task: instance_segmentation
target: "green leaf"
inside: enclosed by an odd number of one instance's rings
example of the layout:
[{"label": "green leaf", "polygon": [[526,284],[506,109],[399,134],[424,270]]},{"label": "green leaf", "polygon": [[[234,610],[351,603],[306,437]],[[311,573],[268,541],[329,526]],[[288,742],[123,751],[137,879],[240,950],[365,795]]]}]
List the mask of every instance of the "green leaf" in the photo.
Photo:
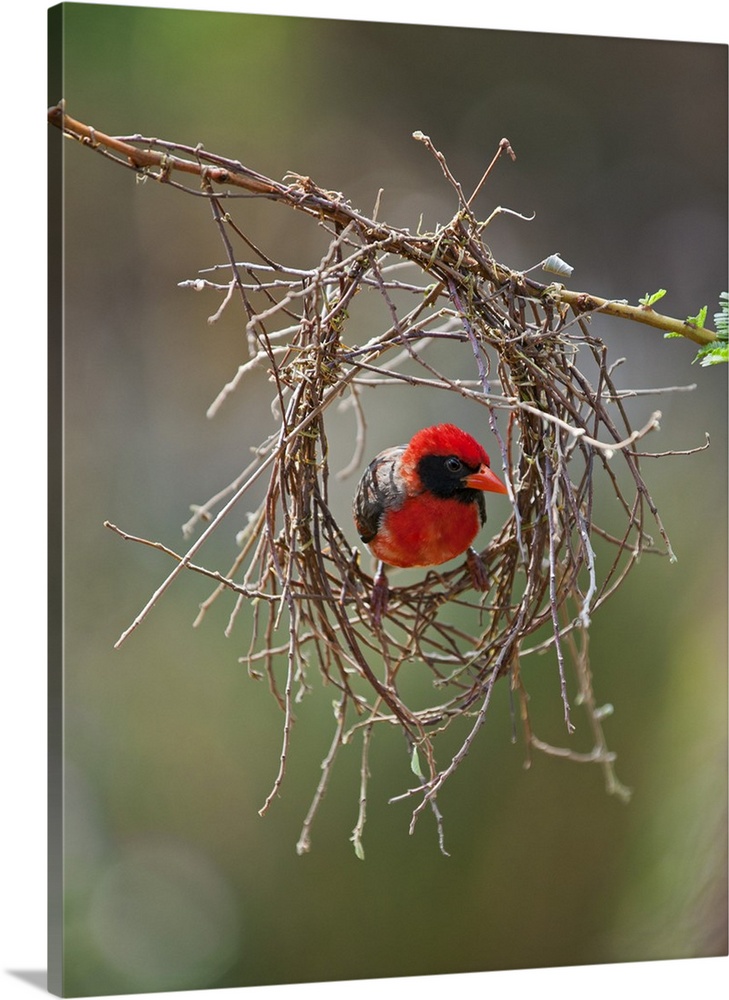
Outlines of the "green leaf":
[{"label": "green leaf", "polygon": [[652,294],[648,293],[643,297],[639,299],[639,304],[647,308],[651,308],[654,304],[666,295],[666,289],[660,289]]},{"label": "green leaf", "polygon": [[714,315],[714,322],[718,337],[725,340],[729,334],[729,292],[723,292],[720,296],[720,309],[722,310]]},{"label": "green leaf", "polygon": [[414,747],[411,756],[411,769],[416,776],[422,780],[424,780],[424,776],[420,766],[418,752],[416,747]]},{"label": "green leaf", "polygon": [[[698,361],[702,367],[706,367],[729,362],[729,293],[723,291],[719,298],[720,312],[714,314],[714,320],[717,336],[717,340],[700,348],[692,363]],[[706,309],[698,316],[705,322]]]},{"label": "green leaf", "polygon": [[723,363],[729,363],[729,345],[723,344],[714,347],[705,353],[699,352],[694,360],[699,360],[702,367]]},{"label": "green leaf", "polygon": [[695,317],[690,316],[686,318],[685,322],[690,325],[698,327],[704,327],[708,311],[708,307],[704,306]]}]

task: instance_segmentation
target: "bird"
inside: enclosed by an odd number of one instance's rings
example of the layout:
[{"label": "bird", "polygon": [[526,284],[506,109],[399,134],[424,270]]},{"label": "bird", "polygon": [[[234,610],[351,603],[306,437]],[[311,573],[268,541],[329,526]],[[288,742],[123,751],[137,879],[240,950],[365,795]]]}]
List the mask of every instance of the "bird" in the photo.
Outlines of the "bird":
[{"label": "bird", "polygon": [[361,477],[353,501],[353,518],[358,535],[378,561],[371,604],[377,620],[386,608],[388,592],[385,567],[424,567],[440,565],[465,552],[474,585],[480,590],[486,587],[485,573],[472,543],[486,519],[485,491],[507,494],[508,489],[490,468],[490,459],[483,447],[469,434],[453,424],[445,423],[420,429],[407,444],[387,448],[376,455]]}]

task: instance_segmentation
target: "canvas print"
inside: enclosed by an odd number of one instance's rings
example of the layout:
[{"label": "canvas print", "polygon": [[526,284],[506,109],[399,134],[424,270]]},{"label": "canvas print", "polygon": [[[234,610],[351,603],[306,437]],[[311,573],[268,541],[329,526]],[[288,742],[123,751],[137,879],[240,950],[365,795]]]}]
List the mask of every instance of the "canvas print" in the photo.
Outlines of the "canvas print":
[{"label": "canvas print", "polygon": [[727,646],[727,46],[720,45],[71,3],[49,10],[51,608],[49,989],[71,997],[578,966],[727,954]]}]

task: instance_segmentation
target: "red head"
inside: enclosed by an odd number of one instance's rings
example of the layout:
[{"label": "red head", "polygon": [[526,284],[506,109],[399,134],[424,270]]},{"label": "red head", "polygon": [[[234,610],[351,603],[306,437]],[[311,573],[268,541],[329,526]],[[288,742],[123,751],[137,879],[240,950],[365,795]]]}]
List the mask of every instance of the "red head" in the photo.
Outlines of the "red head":
[{"label": "red head", "polygon": [[[483,448],[471,435],[451,424],[441,424],[422,429],[414,435],[402,456],[401,471],[406,481],[413,485],[419,480],[423,482],[423,463],[434,457],[452,460],[453,471],[463,485],[470,489],[503,493],[507,493],[507,489],[490,469],[490,458]],[[457,462],[461,464],[461,474],[458,476]]]}]

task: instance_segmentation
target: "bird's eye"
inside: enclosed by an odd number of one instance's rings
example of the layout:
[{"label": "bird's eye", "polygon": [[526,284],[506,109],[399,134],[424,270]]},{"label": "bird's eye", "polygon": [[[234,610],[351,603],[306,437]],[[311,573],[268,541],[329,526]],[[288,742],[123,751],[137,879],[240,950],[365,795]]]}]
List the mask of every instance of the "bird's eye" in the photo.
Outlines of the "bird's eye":
[{"label": "bird's eye", "polygon": [[455,456],[451,456],[445,459],[445,467],[449,473],[457,474],[463,471],[463,462]]}]

